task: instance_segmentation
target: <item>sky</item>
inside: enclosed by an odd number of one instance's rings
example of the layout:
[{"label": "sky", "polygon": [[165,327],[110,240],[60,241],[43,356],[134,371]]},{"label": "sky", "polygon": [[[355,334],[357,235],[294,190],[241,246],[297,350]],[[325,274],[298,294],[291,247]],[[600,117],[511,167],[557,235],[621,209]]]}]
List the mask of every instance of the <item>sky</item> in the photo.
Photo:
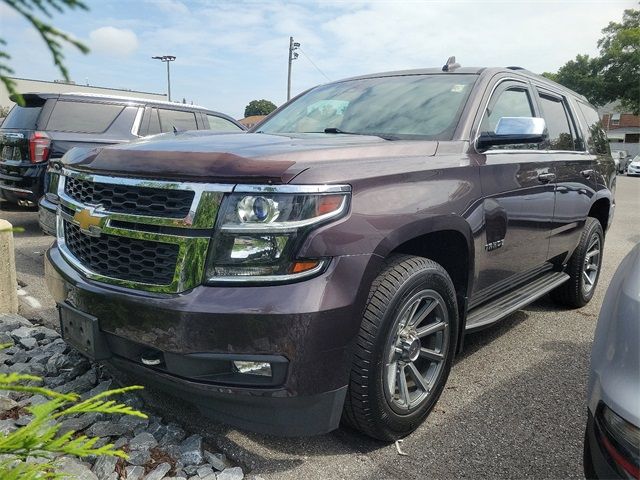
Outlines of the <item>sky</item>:
[{"label": "sky", "polygon": [[[84,0],[90,11],[68,11],[51,19],[54,25],[87,44],[92,50],[85,56],[69,45],[64,51],[71,78],[77,83],[161,93],[166,93],[166,66],[151,56],[172,54],[178,58],[171,65],[171,88],[173,100],[190,102],[242,119],[245,107],[251,100],[265,98],[279,105],[286,101],[288,47],[290,35],[301,44],[299,58],[292,63],[292,96],[318,84],[362,74],[403,69],[442,66],[452,54],[462,66],[497,66],[518,65],[535,72],[554,71],[578,54],[595,55],[602,29],[611,21],[621,21],[624,8],[638,8],[636,0],[536,0],[360,1],[194,0]],[[50,80],[61,78],[43,42],[35,30],[4,3],[0,1],[0,38],[4,38],[15,77]]]}]

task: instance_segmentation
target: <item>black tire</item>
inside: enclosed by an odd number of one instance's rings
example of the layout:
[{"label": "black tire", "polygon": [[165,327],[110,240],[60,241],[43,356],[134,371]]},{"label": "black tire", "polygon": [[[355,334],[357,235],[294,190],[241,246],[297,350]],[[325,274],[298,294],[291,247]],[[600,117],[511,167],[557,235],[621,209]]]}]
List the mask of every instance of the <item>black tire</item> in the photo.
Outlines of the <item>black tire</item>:
[{"label": "black tire", "polygon": [[[420,425],[435,405],[443,390],[455,355],[459,323],[455,289],[449,276],[442,266],[426,258],[404,255],[394,255],[388,259],[383,270],[373,282],[357,340],[347,396],[343,413],[343,422],[374,438],[385,441],[392,441],[410,434]],[[391,378],[385,376],[392,372],[384,363],[391,349],[398,350],[398,343],[392,343],[402,337],[397,330],[401,326],[400,322],[411,323],[408,316],[406,321],[399,318],[400,314],[409,311],[411,305],[416,305],[415,318],[428,309],[428,295],[435,299],[436,309],[424,319],[435,318],[435,322],[426,327],[448,322],[448,327],[441,327],[441,332],[428,334],[423,338],[417,338],[418,352],[427,349],[427,343],[436,336],[443,342],[440,351],[441,360],[422,359],[422,353],[414,360],[405,360],[415,365],[435,365],[439,370],[433,370],[430,388],[418,388],[418,381],[413,381],[411,394],[406,387],[407,398],[413,395],[423,399],[412,408],[410,399],[406,403],[406,411],[399,411],[393,404],[400,396],[389,392]],[[393,375],[394,393],[402,373],[405,388],[408,382],[404,372],[412,366],[399,358],[394,365],[398,373]],[[421,295],[427,295],[421,305]],[[431,366],[426,366],[425,371],[430,371]],[[422,324],[418,320],[415,329]]]},{"label": "black tire", "polygon": [[[588,217],[583,230],[578,246],[572,255],[566,267],[565,272],[570,276],[569,280],[551,292],[551,296],[557,304],[573,308],[578,308],[582,307],[588,303],[594,295],[601,269],[604,247],[604,235],[602,227],[599,221],[592,217]],[[591,244],[597,238],[600,247],[599,250],[597,268],[595,272],[595,278],[592,285],[588,289],[584,274],[585,263]]]}]

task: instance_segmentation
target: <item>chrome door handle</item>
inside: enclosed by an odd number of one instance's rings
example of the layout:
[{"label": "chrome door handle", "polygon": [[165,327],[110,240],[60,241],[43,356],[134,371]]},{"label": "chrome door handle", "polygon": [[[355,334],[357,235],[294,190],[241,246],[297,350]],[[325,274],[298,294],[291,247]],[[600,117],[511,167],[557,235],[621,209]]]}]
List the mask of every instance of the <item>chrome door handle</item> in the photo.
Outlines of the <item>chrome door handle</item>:
[{"label": "chrome door handle", "polygon": [[553,173],[542,173],[538,175],[538,179],[540,182],[545,184],[553,181],[556,179],[556,175]]},{"label": "chrome door handle", "polygon": [[594,174],[594,170],[592,169],[588,169],[580,172],[581,175],[585,178],[589,178]]}]

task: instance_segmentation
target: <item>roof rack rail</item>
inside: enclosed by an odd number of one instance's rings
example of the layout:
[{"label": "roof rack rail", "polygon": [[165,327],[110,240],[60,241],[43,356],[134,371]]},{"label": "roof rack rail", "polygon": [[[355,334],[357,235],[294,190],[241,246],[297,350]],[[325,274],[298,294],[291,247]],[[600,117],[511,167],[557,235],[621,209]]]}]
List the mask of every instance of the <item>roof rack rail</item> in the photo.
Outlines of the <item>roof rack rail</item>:
[{"label": "roof rack rail", "polygon": [[523,67],[517,66],[508,66],[505,68],[512,70],[527,70]]}]

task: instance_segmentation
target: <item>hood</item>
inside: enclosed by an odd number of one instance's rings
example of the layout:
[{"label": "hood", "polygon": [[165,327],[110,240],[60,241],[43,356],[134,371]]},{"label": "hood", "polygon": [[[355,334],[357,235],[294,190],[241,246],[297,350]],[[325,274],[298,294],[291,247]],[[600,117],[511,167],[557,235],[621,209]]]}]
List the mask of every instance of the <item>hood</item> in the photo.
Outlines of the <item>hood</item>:
[{"label": "hood", "polygon": [[335,134],[317,134],[277,135],[253,133],[220,134],[197,132],[181,132],[155,136],[127,144],[98,149],[70,151],[63,160],[65,166],[78,170],[98,174],[175,180],[211,182],[261,182],[286,183],[303,171],[314,166],[345,160],[361,160],[387,159],[406,156],[432,156],[436,153],[437,142],[427,141],[390,141],[374,136]]}]

